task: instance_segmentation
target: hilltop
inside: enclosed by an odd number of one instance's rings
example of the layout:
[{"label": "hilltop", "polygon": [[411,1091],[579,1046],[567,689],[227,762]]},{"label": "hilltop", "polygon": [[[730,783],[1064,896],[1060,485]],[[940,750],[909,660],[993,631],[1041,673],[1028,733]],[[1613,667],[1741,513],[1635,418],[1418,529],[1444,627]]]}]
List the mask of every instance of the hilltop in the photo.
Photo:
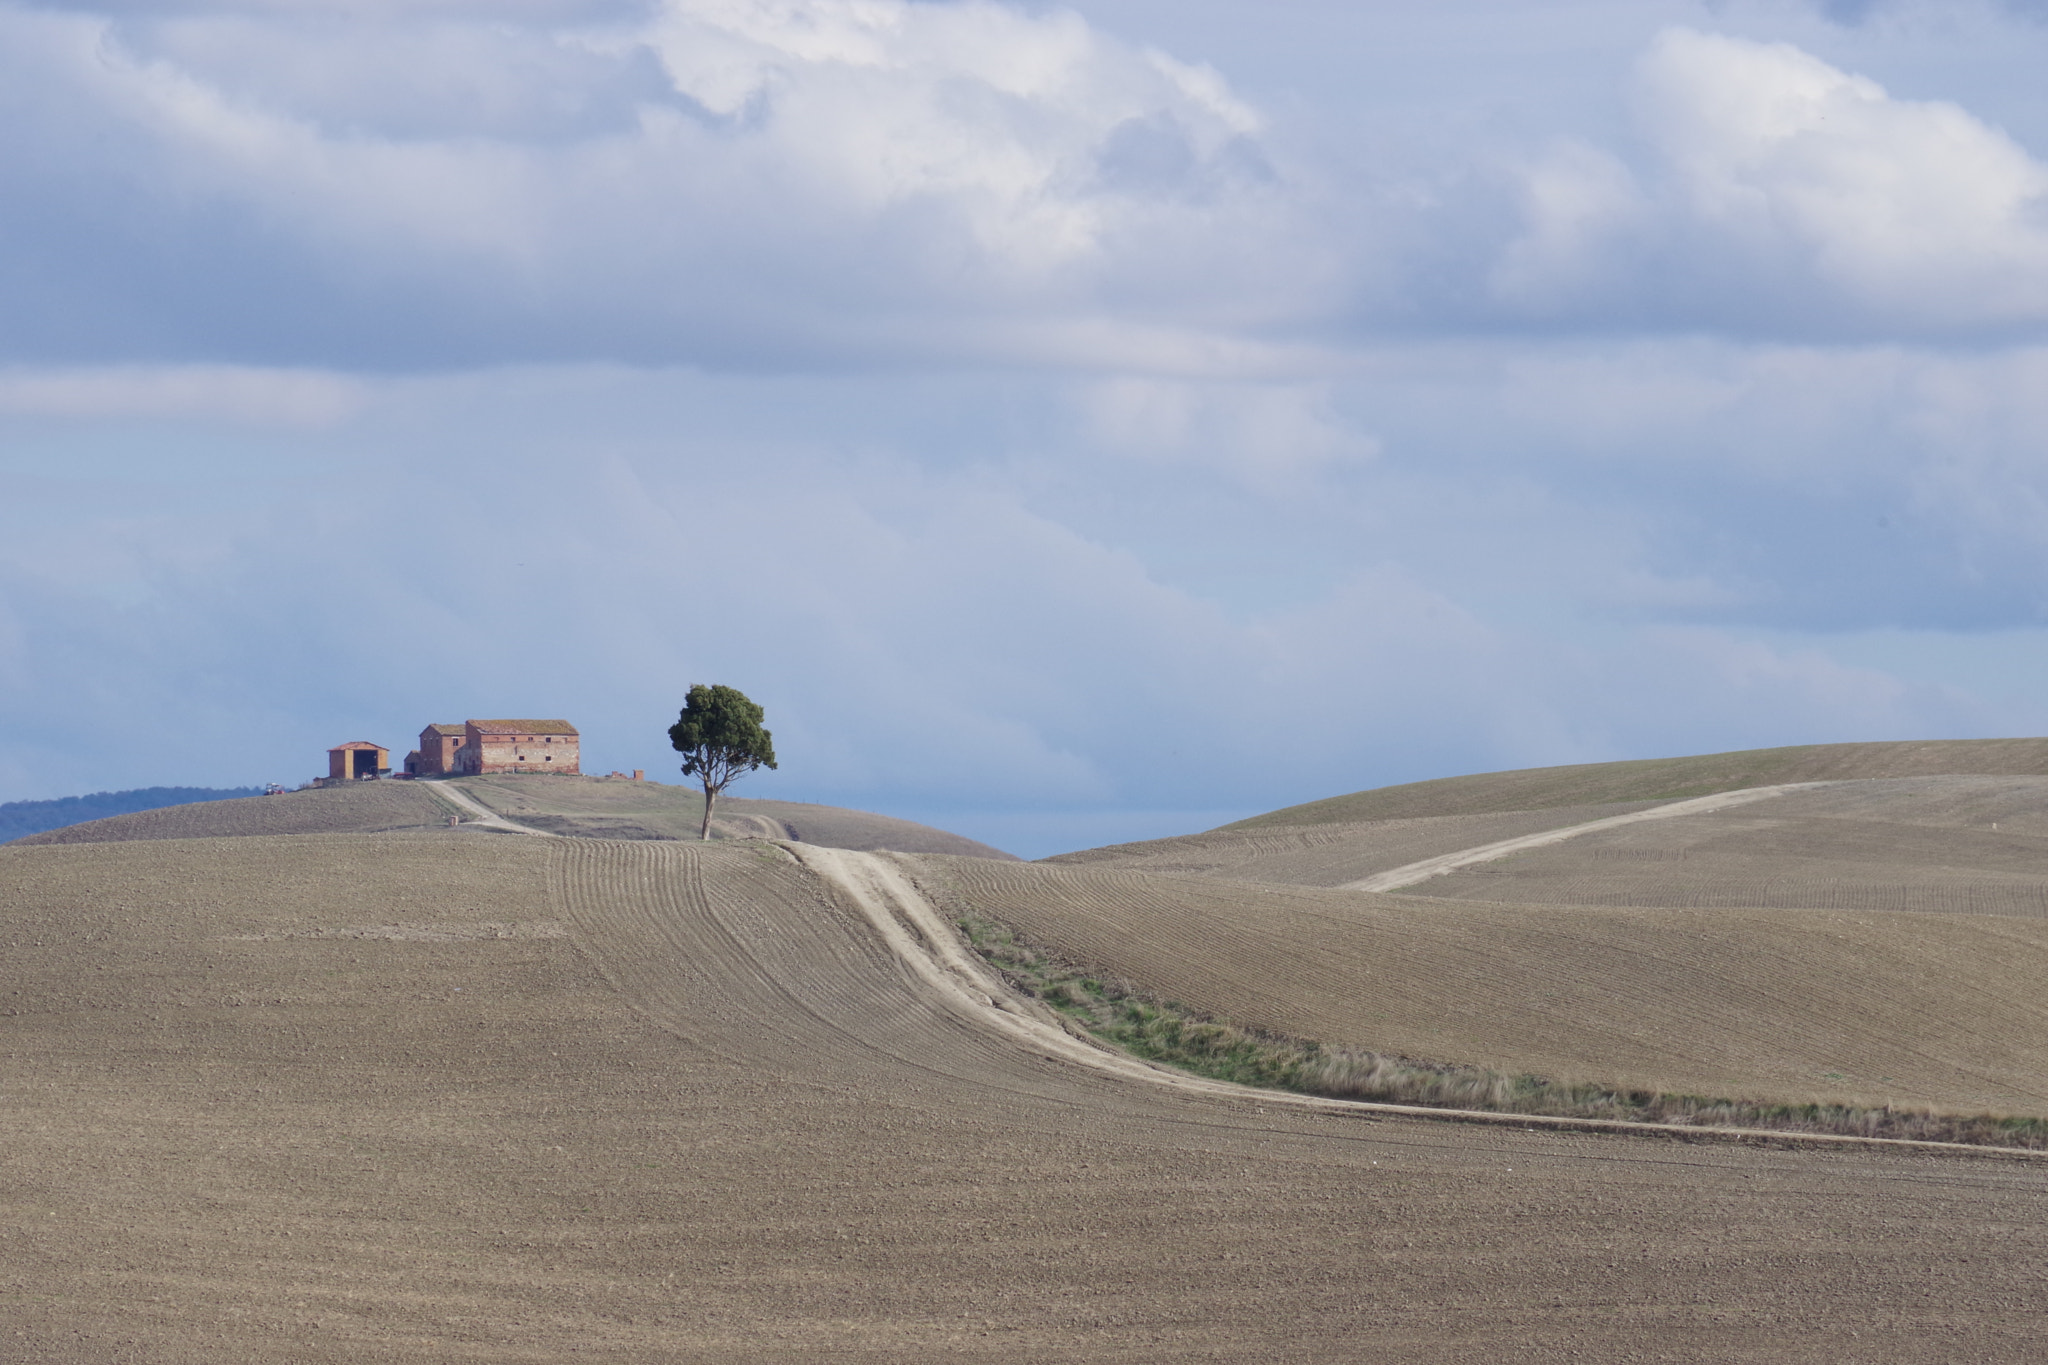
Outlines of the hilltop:
[{"label": "hilltop", "polygon": [[[414,833],[444,828],[464,811],[434,793],[439,781],[378,781],[312,789],[250,799],[205,802],[112,817],[50,830],[18,841],[27,844],[62,844],[324,833]],[[545,832],[581,837],[658,840],[695,838],[701,821],[702,795],[689,789],[652,782],[602,778],[508,774],[449,780],[500,813]],[[835,847],[942,853],[1004,860],[1013,856],[948,831],[872,813],[804,803],[729,799],[719,802],[714,837],[788,839]]]},{"label": "hilltop", "polygon": [[1367,790],[1288,807],[1223,826],[1223,830],[1504,812],[1644,801],[1668,801],[1757,786],[1820,781],[1948,775],[2048,775],[2048,737],[2011,739],[1879,742],[1795,746],[1671,758],[1550,767],[1452,777]]},{"label": "hilltop", "polygon": [[0,804],[0,843],[69,825],[173,805],[216,801],[261,795],[262,787],[220,789],[188,787],[152,787],[36,801],[22,801]]}]

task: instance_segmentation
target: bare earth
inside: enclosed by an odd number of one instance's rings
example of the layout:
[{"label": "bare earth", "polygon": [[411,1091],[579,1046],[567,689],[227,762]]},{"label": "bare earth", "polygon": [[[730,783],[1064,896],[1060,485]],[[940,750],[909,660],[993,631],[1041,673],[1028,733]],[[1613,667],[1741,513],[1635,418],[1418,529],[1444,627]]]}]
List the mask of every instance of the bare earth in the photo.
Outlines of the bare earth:
[{"label": "bare earth", "polygon": [[379,832],[444,826],[454,807],[435,799],[428,784],[397,782],[364,782],[349,786],[190,804],[134,813],[51,830],[15,842],[24,845],[340,832]]},{"label": "bare earth", "polygon": [[1950,1112],[2048,1114],[2048,919],[1993,916],[1516,905],[1236,883],[1098,868],[927,860],[926,877],[950,904],[1006,922],[1083,963],[1214,1016],[1302,1038],[1436,1061],[1688,1094],[1796,1103],[1831,1101],[1932,1107]]},{"label": "bare earth", "polygon": [[2048,1282],[2048,1163],[1866,1149],[1811,1150],[1540,1133],[1319,1112],[1132,1083],[1022,1047],[926,986],[835,887],[776,846],[491,838],[457,832],[15,847],[0,850],[0,936],[9,962],[0,1031],[0,1358],[26,1360],[958,1360],[2036,1360]]},{"label": "bare earth", "polygon": [[1951,775],[2048,776],[2048,738],[1830,744],[1469,775],[1362,791],[1275,811],[1224,827],[1232,829],[1531,810],[1600,803],[1674,800],[1767,785]]},{"label": "bare earth", "polygon": [[[376,781],[268,796],[178,806],[69,826],[16,841],[28,844],[251,836],[269,834],[392,832],[446,828],[450,815],[471,823],[471,832],[513,833],[501,823],[475,818],[492,812],[546,833],[613,839],[676,839],[700,837],[702,793],[664,783],[547,775],[496,775],[447,781]],[[1014,856],[949,831],[874,813],[813,804],[725,798],[719,802],[713,837],[787,840],[863,850],[883,849],[1006,859]]]}]

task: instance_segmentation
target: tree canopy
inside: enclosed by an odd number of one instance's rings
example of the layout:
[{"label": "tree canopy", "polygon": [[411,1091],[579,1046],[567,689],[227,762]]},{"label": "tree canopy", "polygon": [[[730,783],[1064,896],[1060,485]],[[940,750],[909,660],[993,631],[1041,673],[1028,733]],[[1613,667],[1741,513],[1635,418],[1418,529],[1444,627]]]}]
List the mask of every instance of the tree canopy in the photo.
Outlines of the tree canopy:
[{"label": "tree canopy", "polygon": [[777,768],[770,732],[763,727],[764,709],[735,688],[719,685],[692,685],[677,723],[668,729],[673,748],[683,755],[682,773],[699,778],[705,797],[701,838],[708,840],[714,799],[737,778],[760,767]]}]

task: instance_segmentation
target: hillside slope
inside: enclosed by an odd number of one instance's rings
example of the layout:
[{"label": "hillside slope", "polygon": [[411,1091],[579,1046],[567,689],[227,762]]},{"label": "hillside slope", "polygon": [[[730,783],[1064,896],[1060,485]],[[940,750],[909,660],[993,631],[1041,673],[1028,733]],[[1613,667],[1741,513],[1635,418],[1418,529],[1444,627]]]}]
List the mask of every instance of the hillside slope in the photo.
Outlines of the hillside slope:
[{"label": "hillside slope", "polygon": [[[497,813],[527,825],[562,834],[618,839],[697,839],[702,825],[703,800],[700,790],[660,783],[529,775],[497,775],[460,779],[461,786]],[[814,804],[725,797],[718,801],[712,829],[715,837],[787,840],[846,849],[937,853],[1008,860],[1015,856],[941,829],[870,812]]]},{"label": "hillside slope", "polygon": [[924,876],[954,911],[996,919],[1085,966],[1206,1014],[1282,1034],[1426,1060],[1634,1088],[1774,1102],[1925,1106],[1958,1113],[2048,1114],[2048,919],[2035,917],[1515,905],[1235,882],[1111,867],[1073,867],[925,859]]},{"label": "hillside slope", "polygon": [[1799,746],[1660,759],[1532,769],[1446,778],[1369,790],[1284,808],[1222,827],[1227,830],[1530,810],[1622,802],[1676,800],[1746,787],[1805,782],[1963,774],[2048,776],[2048,737],[1988,740],[1916,741]]},{"label": "hillside slope", "polygon": [[[436,782],[381,781],[287,793],[260,798],[192,804],[87,822],[30,836],[19,844],[80,843],[294,834],[422,831],[444,827],[460,808],[435,796]],[[701,794],[657,783],[571,777],[510,775],[460,779],[460,785],[495,811],[534,828],[567,836],[621,839],[696,839],[703,811]],[[713,825],[716,837],[785,839],[858,850],[885,849],[1010,860],[1014,856],[947,831],[872,813],[801,803],[725,800]]]},{"label": "hillside slope", "polygon": [[399,782],[363,782],[345,786],[247,798],[180,805],[70,825],[14,841],[26,845],[91,843],[323,833],[353,833],[444,827],[453,808],[434,798],[422,784]]},{"label": "hillside slope", "polygon": [[1408,888],[1414,893],[1458,899],[1550,904],[1701,907],[1736,906],[2048,916],[2048,777],[1964,777],[1868,779],[1795,791],[1725,812],[1691,815],[1604,830],[1453,873]]},{"label": "hillside slope", "polygon": [[1652,801],[1479,814],[1272,826],[1253,824],[1189,835],[1079,851],[1040,860],[1054,866],[1114,866],[1154,872],[1202,875],[1249,882],[1335,887],[1415,861],[1513,837],[1571,826],[1656,806]]},{"label": "hillside slope", "polygon": [[78,823],[181,804],[216,801],[261,795],[262,788],[237,788],[153,787],[58,798],[51,800],[0,803],[0,843]]},{"label": "hillside slope", "polygon": [[[0,939],[8,953],[0,1107],[0,1303],[13,1356],[60,1361],[742,1360],[1155,1361],[1586,1359],[1836,1361],[1852,1350],[1886,1360],[2032,1360],[2048,1253],[2048,1167],[1869,1150],[1769,1150],[1342,1116],[1132,1084],[1020,1047],[929,992],[836,892],[773,846],[476,837],[445,833],[161,841],[0,848]],[[946,859],[947,868],[1068,878],[1083,873]]]}]

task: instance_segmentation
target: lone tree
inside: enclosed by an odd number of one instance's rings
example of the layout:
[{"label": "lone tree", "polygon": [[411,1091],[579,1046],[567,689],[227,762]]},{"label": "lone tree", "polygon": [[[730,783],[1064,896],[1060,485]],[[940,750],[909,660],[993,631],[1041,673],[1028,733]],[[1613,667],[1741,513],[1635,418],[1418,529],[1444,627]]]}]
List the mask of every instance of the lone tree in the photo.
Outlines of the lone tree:
[{"label": "lone tree", "polygon": [[668,729],[673,748],[683,754],[682,773],[700,779],[705,797],[701,838],[708,841],[714,800],[731,782],[761,766],[777,768],[770,732],[762,727],[763,709],[735,688],[700,684],[691,686],[678,722]]}]

